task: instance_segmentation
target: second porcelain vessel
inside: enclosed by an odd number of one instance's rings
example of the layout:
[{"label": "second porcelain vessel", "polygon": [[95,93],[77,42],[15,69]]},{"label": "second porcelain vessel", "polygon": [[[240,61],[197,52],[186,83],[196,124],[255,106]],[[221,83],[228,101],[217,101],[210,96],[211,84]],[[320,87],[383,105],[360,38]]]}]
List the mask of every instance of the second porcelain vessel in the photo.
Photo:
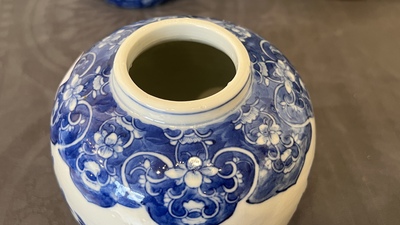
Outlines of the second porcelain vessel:
[{"label": "second porcelain vessel", "polygon": [[152,7],[156,5],[160,4],[166,1],[167,0],[107,0],[107,2],[115,5],[119,7],[126,8],[143,8]]},{"label": "second porcelain vessel", "polygon": [[161,17],[138,22],[120,29],[96,44],[81,56],[66,75],[57,92],[51,122],[51,140],[55,171],[58,181],[72,212],[80,224],[93,225],[160,224],[249,224],[272,225],[287,224],[294,212],[306,187],[315,149],[315,124],[309,96],[297,72],[284,55],[264,39],[250,31],[227,22],[204,18],[180,17]]}]

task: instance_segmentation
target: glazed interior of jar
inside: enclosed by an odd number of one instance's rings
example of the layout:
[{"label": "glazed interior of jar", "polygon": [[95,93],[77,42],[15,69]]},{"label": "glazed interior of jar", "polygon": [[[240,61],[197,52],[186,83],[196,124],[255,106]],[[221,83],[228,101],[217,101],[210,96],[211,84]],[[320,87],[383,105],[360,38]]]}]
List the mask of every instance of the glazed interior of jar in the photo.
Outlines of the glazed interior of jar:
[{"label": "glazed interior of jar", "polygon": [[212,95],[223,89],[233,78],[236,72],[235,66],[230,57],[220,50],[209,45],[197,42],[180,40],[176,41],[171,41],[160,43],[149,48],[143,52],[136,58],[135,58],[129,71],[130,76],[135,84],[141,89],[151,95],[163,99],[177,101],[187,101],[201,99]]}]

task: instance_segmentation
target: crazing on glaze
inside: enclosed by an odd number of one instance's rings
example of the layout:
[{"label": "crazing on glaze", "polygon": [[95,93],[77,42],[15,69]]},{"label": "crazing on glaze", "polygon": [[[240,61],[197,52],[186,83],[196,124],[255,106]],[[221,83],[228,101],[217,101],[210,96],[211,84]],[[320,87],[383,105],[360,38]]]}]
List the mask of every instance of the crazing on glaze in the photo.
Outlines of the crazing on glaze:
[{"label": "crazing on glaze", "polygon": [[[110,91],[109,81],[115,54],[125,38],[144,25],[172,17],[165,17],[143,21],[124,27],[101,41],[81,56],[71,73],[69,79],[59,87],[52,114],[51,127],[51,141],[57,148],[64,161],[69,166],[71,179],[87,201],[102,207],[111,207],[117,204],[132,208],[145,207],[151,218],[158,224],[218,224],[232,216],[239,201],[255,204],[263,202],[296,184],[310,146],[312,131],[310,120],[313,116],[309,95],[298,75],[289,62],[279,51],[257,35],[245,29],[226,22],[208,19],[232,32],[243,43],[249,54],[252,67],[252,75],[251,94],[245,99],[245,103],[229,115],[211,124],[198,126],[194,129],[167,129],[145,123],[129,115],[117,105]],[[80,217],[80,224],[84,223]]]}]

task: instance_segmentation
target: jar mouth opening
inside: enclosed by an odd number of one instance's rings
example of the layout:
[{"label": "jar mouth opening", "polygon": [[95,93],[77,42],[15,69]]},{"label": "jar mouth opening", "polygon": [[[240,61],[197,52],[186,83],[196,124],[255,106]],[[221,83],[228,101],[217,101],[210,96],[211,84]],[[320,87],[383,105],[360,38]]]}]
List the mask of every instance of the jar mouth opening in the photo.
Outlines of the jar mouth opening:
[{"label": "jar mouth opening", "polygon": [[150,47],[140,54],[134,59],[129,71],[132,80],[142,90],[151,95],[162,99],[174,101],[188,101],[197,100],[208,97],[222,90],[233,78],[236,72],[235,66],[230,58],[223,52],[211,46],[197,42],[182,40],[174,40],[160,43]]},{"label": "jar mouth opening", "polygon": [[[242,91],[250,77],[250,60],[246,49],[237,37],[229,31],[218,25],[211,22],[199,19],[187,18],[177,18],[175,19],[167,19],[151,23],[140,28],[127,37],[121,45],[116,53],[112,75],[112,82],[118,85],[120,90],[127,96],[138,104],[151,110],[175,114],[192,114],[217,108],[225,104],[233,99]],[[178,42],[180,41],[197,43],[212,47],[226,55],[234,65],[232,79],[227,81],[226,85],[217,92],[207,96],[198,99],[182,100],[173,100],[155,96],[140,88],[129,72],[133,63],[141,54],[158,45],[171,42]],[[159,81],[155,80],[153,81],[155,84]]]}]

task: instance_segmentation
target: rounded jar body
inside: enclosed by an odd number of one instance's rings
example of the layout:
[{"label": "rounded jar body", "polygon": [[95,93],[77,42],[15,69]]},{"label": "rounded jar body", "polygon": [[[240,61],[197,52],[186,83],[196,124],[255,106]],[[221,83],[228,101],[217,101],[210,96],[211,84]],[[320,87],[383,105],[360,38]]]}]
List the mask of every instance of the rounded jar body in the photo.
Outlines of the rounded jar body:
[{"label": "rounded jar body", "polygon": [[[305,189],[315,150],[315,124],[309,96],[297,72],[286,58],[268,42],[250,31],[227,22],[204,18],[178,17],[162,17],[143,21],[121,28],[95,45],[81,56],[66,75],[57,92],[51,120],[51,140],[55,171],[58,181],[73,214],[80,223],[88,225],[131,224],[270,224],[287,224],[294,212]],[[168,100],[148,94],[133,82],[128,72],[132,64],[141,54],[155,45],[174,41],[189,41],[211,46],[225,54],[232,61],[235,72],[232,79],[217,92],[195,99],[180,101]],[[155,80],[153,85],[165,85]],[[187,76],[194,72],[188,68]]]}]

